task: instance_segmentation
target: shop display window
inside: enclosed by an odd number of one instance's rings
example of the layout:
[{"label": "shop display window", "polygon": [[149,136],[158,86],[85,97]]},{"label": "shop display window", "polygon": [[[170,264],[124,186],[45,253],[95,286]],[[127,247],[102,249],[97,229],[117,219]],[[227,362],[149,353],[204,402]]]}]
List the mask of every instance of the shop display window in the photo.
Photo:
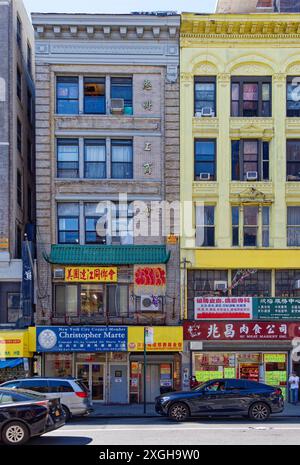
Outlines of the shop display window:
[{"label": "shop display window", "polygon": [[61,377],[72,376],[72,353],[57,354],[45,354],[45,376],[52,377]]}]

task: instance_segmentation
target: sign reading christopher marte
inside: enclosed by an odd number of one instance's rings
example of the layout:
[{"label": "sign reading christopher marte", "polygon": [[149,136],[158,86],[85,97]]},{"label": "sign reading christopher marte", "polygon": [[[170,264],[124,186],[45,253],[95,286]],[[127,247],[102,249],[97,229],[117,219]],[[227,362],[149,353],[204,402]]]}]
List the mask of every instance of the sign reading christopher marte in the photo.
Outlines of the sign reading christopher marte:
[{"label": "sign reading christopher marte", "polygon": [[194,304],[195,320],[208,320],[212,319],[217,320],[225,319],[236,320],[248,320],[252,319],[252,297],[195,297]]}]

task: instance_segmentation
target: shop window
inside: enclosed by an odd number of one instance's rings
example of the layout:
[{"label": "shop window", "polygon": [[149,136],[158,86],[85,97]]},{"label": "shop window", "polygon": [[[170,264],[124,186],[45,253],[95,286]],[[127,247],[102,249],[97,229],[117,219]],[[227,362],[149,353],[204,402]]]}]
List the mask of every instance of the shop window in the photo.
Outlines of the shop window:
[{"label": "shop window", "polygon": [[290,206],[288,207],[287,208],[287,246],[292,247],[299,247],[300,245],[300,206]]},{"label": "shop window", "polygon": [[57,114],[79,114],[79,86],[78,77],[62,76],[58,76],[56,84],[57,102]]},{"label": "shop window", "polygon": [[275,293],[276,297],[300,297],[300,269],[296,270],[275,270]]},{"label": "shop window", "polygon": [[77,178],[79,175],[79,143],[78,139],[57,139],[57,177],[62,178]]},{"label": "shop window", "polygon": [[216,77],[204,77],[195,77],[195,91],[194,108],[195,116],[216,116]]},{"label": "shop window", "polygon": [[63,377],[72,376],[72,359],[73,355],[70,353],[53,353],[55,354],[45,353],[45,376],[50,377],[57,377],[61,378]]},{"label": "shop window", "polygon": [[16,323],[22,316],[21,306],[20,297],[20,293],[8,293],[7,296],[7,322],[10,323]]},{"label": "shop window", "polygon": [[212,181],[216,180],[216,139],[195,139],[195,169],[194,179],[197,181]]},{"label": "shop window", "polygon": [[287,140],[287,152],[286,150],[287,156],[287,181],[300,181],[300,140]]},{"label": "shop window", "polygon": [[106,140],[97,139],[95,140],[84,140],[84,177],[91,179],[102,179],[106,178]]},{"label": "shop window", "polygon": [[133,144],[132,140],[111,140],[111,178],[116,179],[133,179]]},{"label": "shop window", "polygon": [[111,77],[111,99],[122,99],[124,102],[124,115],[133,115],[133,94],[132,77]]},{"label": "shop window", "polygon": [[196,247],[215,247],[215,207],[206,205],[204,206],[196,206]]},{"label": "shop window", "polygon": [[67,243],[71,243],[75,244],[79,243],[79,204],[75,203],[59,203],[58,206],[58,242],[62,244]]},{"label": "shop window", "polygon": [[267,117],[271,116],[271,77],[257,78],[243,78],[233,77],[231,87],[231,116],[236,117]]},{"label": "shop window", "polygon": [[84,113],[89,114],[105,114],[106,112],[105,82],[105,77],[99,77],[97,78],[89,77],[84,79]]},{"label": "shop window", "polygon": [[271,296],[271,270],[253,270],[253,272],[248,271],[243,275],[240,270],[232,270],[232,296],[257,297],[267,297]]},{"label": "shop window", "polygon": [[129,316],[129,287],[126,285],[115,284],[117,285],[111,285],[107,286],[107,315],[110,317],[125,317]]},{"label": "shop window", "polygon": [[288,77],[287,80],[287,117],[299,117],[300,115],[300,109],[299,90],[299,86],[300,78],[295,76],[293,77]]},{"label": "shop window", "polygon": [[232,141],[232,181],[256,181],[269,180],[269,143],[253,139],[246,139],[244,140],[238,140]]},{"label": "shop window", "polygon": [[76,316],[78,307],[78,289],[76,285],[55,285],[55,315],[58,317]]},{"label": "shop window", "polygon": [[96,316],[103,316],[104,312],[104,289],[103,285],[99,284],[82,284],[80,291],[80,314],[83,316],[89,316],[87,317]]}]

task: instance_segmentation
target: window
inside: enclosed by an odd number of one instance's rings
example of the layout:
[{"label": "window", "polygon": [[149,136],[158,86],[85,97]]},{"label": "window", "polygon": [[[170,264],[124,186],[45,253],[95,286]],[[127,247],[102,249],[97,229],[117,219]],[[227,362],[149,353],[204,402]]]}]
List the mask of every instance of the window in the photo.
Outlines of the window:
[{"label": "window", "polygon": [[299,247],[300,245],[300,206],[289,206],[291,207],[287,207],[287,245],[291,247]]},{"label": "window", "polygon": [[299,86],[300,78],[295,76],[293,77],[288,77],[287,80],[287,117],[299,117],[300,115],[300,109],[299,90]]},{"label": "window", "polygon": [[233,77],[231,85],[231,116],[238,117],[236,116],[245,117],[266,117],[271,116],[271,77],[257,78],[243,78]]},{"label": "window", "polygon": [[216,284],[221,281],[228,283],[228,277],[227,270],[201,270],[188,270],[187,275],[187,299],[188,315],[188,319],[194,319],[194,301],[195,297],[216,296],[220,296],[220,291],[216,290]]},{"label": "window", "polygon": [[22,126],[21,122],[18,117],[17,120],[17,148],[20,154],[22,153]]},{"label": "window", "polygon": [[215,246],[215,231],[214,216],[215,206],[206,206],[202,207],[196,206],[196,247],[211,247]]},{"label": "window", "polygon": [[[92,203],[88,203],[84,205],[85,217],[85,244],[107,244],[107,238],[105,234],[99,236],[97,232],[97,224],[100,218],[106,213],[106,208],[99,212],[99,208],[98,204]],[[105,223],[100,225],[104,230]]]},{"label": "window", "polygon": [[79,92],[78,77],[57,77],[57,114],[79,114]]},{"label": "window", "polygon": [[195,180],[199,181],[210,180],[216,180],[216,139],[195,139]]},{"label": "window", "polygon": [[287,140],[287,181],[300,181],[300,140]]},{"label": "window", "polygon": [[17,67],[17,95],[20,101],[22,100],[22,77],[21,73],[19,69],[19,67]]},{"label": "window", "polygon": [[22,315],[20,297],[20,293],[8,293],[7,296],[7,322],[10,323],[15,323],[20,319]]},{"label": "window", "polygon": [[212,116],[216,116],[216,77],[195,77],[195,95],[194,108],[195,116],[204,116],[210,114]]},{"label": "window", "polygon": [[111,77],[111,99],[124,99],[124,114],[131,115],[133,114],[133,103],[132,96],[133,92],[132,87],[132,77]]},{"label": "window", "polygon": [[62,178],[77,178],[79,175],[79,144],[78,139],[57,139],[57,177]]},{"label": "window", "polygon": [[41,393],[48,393],[49,391],[48,381],[47,380],[43,380],[36,379],[32,380],[22,380],[21,383],[20,388],[23,389],[29,390]]},{"label": "window", "polygon": [[89,114],[105,114],[106,112],[105,84],[105,77],[91,78],[84,78],[84,113]]},{"label": "window", "polygon": [[[267,297],[271,296],[271,270],[254,270],[242,279],[240,274],[241,270],[233,270],[232,273],[232,296],[259,297]],[[233,284],[236,282],[236,285]]]},{"label": "window", "polygon": [[75,285],[55,285],[55,315],[59,317],[72,316],[77,315],[78,301],[78,287]]},{"label": "window", "polygon": [[113,210],[111,210],[111,215],[107,216],[110,222],[110,228],[107,233],[112,235],[108,238],[112,244],[116,244],[127,245],[133,244],[133,213],[132,209],[130,205],[126,204],[118,203],[120,204],[115,204]]},{"label": "window", "polygon": [[74,390],[71,385],[68,381],[63,381],[49,380],[49,388],[50,386],[49,392],[53,393],[57,393],[74,392]]},{"label": "window", "polygon": [[17,15],[17,26],[16,37],[17,43],[20,49],[22,48],[22,24],[20,19]]},{"label": "window", "polygon": [[16,226],[16,237],[15,250],[16,250],[15,254],[16,254],[15,258],[20,259],[22,258],[22,230],[20,226]]},{"label": "window", "polygon": [[32,191],[30,187],[28,185],[27,190],[27,212],[28,222],[31,222],[32,220]]},{"label": "window", "polygon": [[[247,206],[243,205],[241,206],[232,206],[232,246],[256,247],[260,246],[265,247],[270,247],[269,237],[270,221],[270,206]],[[243,231],[240,230],[243,224]]]},{"label": "window", "polygon": [[129,289],[127,285],[122,285],[116,284],[118,285],[111,285],[107,286],[107,312],[108,316],[113,317],[124,317],[128,316],[129,310]]},{"label": "window", "polygon": [[20,171],[18,169],[17,171],[17,202],[20,207],[21,209],[22,207],[22,176]]},{"label": "window", "polygon": [[96,316],[103,315],[104,311],[104,289],[103,285],[99,284],[85,284],[81,286],[80,299],[80,311],[81,315],[86,316]]},{"label": "window", "polygon": [[32,52],[31,47],[29,43],[27,43],[27,68],[30,75],[32,74]]},{"label": "window", "polygon": [[248,389],[247,384],[245,381],[239,380],[227,380],[226,385],[226,390],[235,391],[245,390]]},{"label": "window", "polygon": [[58,206],[58,242],[62,244],[65,243],[71,243],[75,244],[79,243],[79,204],[75,203],[59,203]]},{"label": "window", "polygon": [[32,151],[32,144],[30,140],[31,139],[27,139],[27,167],[30,172],[34,171],[33,170]]},{"label": "window", "polygon": [[300,297],[300,269],[297,270],[293,269],[288,270],[275,270],[275,297]]},{"label": "window", "polygon": [[31,124],[32,122],[32,95],[30,91],[28,89],[27,91],[27,114],[28,120]]},{"label": "window", "polygon": [[111,178],[116,179],[133,179],[133,147],[132,140],[112,140],[111,145],[111,159]]},{"label": "window", "polygon": [[254,139],[246,139],[242,140],[238,140],[232,141],[232,180],[247,181],[256,181],[269,180],[269,144],[270,143]]},{"label": "window", "polygon": [[84,145],[84,177],[87,178],[102,179],[106,178],[106,140],[99,140],[85,140]]}]

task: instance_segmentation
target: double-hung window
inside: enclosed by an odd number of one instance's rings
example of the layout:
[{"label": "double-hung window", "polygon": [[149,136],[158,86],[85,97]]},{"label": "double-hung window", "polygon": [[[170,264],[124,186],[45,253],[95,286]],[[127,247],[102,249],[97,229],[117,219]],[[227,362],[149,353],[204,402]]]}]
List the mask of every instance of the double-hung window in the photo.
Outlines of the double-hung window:
[{"label": "double-hung window", "polygon": [[[101,208],[100,204],[94,203],[87,203],[84,205],[85,225],[85,244],[107,244],[106,230],[105,226],[107,226],[106,215],[106,208]],[[96,227],[98,223],[98,228]]]},{"label": "double-hung window", "polygon": [[105,82],[105,77],[98,77],[96,78],[90,77],[84,79],[84,114],[105,114],[106,112]]},{"label": "double-hung window", "polygon": [[254,206],[248,205],[232,206],[232,246],[252,247],[256,247],[260,246],[265,247],[269,247],[270,243],[269,235],[270,223],[270,207],[263,205],[259,206],[255,205]]},{"label": "double-hung window", "polygon": [[242,140],[236,140],[232,141],[232,180],[247,181],[260,181],[269,179],[269,143],[267,142],[254,139],[246,139]]},{"label": "double-hung window", "polygon": [[55,285],[55,315],[58,317],[72,316],[76,316],[78,311],[78,285]]},{"label": "double-hung window", "polygon": [[88,140],[88,139],[84,141],[84,177],[92,179],[102,179],[106,178],[106,141],[101,139]]},{"label": "double-hung window", "polygon": [[292,247],[299,247],[300,245],[300,206],[288,206],[287,209],[287,246]]},{"label": "double-hung window", "polygon": [[78,139],[57,139],[57,177],[62,178],[77,178],[79,175],[79,144]]},{"label": "double-hung window", "polygon": [[300,88],[299,86],[300,82],[300,78],[295,76],[293,77],[288,77],[287,80],[287,92],[286,90],[287,95],[286,100],[287,98],[287,117],[300,117],[300,98],[299,96],[300,92]]},{"label": "double-hung window", "polygon": [[57,86],[56,90],[57,96],[57,114],[79,114],[79,84],[78,77],[64,76],[57,76]]},{"label": "double-hung window", "polygon": [[132,77],[111,77],[111,99],[124,99],[124,114],[131,115],[133,114],[133,94]]},{"label": "double-hung window", "polygon": [[196,206],[196,247],[215,247],[215,206],[206,205],[204,206]]},{"label": "double-hung window", "polygon": [[208,180],[211,181],[216,180],[216,139],[195,139],[195,174],[194,176],[195,180],[200,181]]},{"label": "double-hung window", "polygon": [[236,117],[267,117],[271,116],[271,85],[272,81],[271,77],[258,78],[252,77],[254,78],[233,77],[231,84],[231,116]]},{"label": "double-hung window", "polygon": [[58,243],[63,244],[68,244],[66,243],[74,244],[78,244],[80,239],[79,238],[79,203],[60,203],[57,205],[58,221]]},{"label": "double-hung window", "polygon": [[119,284],[115,285],[107,285],[107,313],[109,317],[127,317],[129,313],[129,286],[125,284]]},{"label": "double-hung window", "polygon": [[132,140],[111,140],[111,178],[116,179],[133,179],[133,145]]},{"label": "double-hung window", "polygon": [[194,86],[194,108],[195,116],[216,116],[216,77],[195,77]]},{"label": "double-hung window", "polygon": [[289,139],[287,142],[286,157],[287,155],[287,181],[300,181],[300,139],[296,140]]}]

